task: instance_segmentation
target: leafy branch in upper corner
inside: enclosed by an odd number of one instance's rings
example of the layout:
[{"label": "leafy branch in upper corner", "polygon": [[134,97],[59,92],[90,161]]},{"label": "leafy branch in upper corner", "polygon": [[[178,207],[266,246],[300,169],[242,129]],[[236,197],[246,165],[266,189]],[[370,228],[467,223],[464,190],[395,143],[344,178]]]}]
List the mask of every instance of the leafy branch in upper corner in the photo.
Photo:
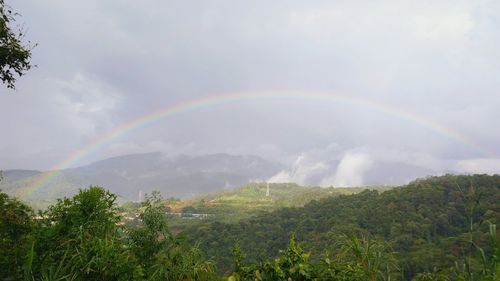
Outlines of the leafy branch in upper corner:
[{"label": "leafy branch in upper corner", "polygon": [[29,42],[27,44],[23,44],[24,34],[22,28],[13,29],[12,25],[15,20],[15,16],[19,15],[13,11],[10,6],[4,4],[4,0],[0,0],[0,80],[9,88],[15,89],[16,76],[22,76],[32,67],[31,60],[32,50],[35,45],[31,46]]}]

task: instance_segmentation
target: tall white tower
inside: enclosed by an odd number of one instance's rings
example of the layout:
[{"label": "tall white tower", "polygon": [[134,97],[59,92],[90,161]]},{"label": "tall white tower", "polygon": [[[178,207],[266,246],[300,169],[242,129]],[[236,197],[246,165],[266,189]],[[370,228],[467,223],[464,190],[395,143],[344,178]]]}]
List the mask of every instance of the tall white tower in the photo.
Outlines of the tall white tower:
[{"label": "tall white tower", "polygon": [[266,197],[269,197],[270,195],[269,182],[267,182],[267,186]]}]

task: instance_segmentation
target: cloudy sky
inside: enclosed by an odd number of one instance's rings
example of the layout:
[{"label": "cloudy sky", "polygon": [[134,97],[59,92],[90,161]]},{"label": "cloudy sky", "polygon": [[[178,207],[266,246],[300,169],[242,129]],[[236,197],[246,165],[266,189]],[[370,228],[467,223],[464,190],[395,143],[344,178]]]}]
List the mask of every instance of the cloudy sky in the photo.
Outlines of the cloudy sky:
[{"label": "cloudy sky", "polygon": [[[254,154],[294,166],[298,182],[301,175],[324,169],[333,161],[341,161],[336,173],[352,173],[384,161],[401,162],[441,171],[476,172],[500,172],[500,36],[500,2],[496,1],[227,1],[31,0],[6,1],[23,16],[16,21],[28,31],[27,38],[37,43],[32,60],[38,66],[18,81],[16,92],[0,86],[0,169],[24,168],[49,169],[121,125],[161,109],[211,96],[299,91],[302,98],[259,98],[220,103],[166,117],[112,139],[69,165],[76,166],[107,157],[129,153],[161,151],[169,155],[223,152],[235,154]],[[340,102],[335,99],[308,99],[305,95],[342,95],[348,99],[370,101],[366,103]],[[293,170],[280,176],[293,177]]]}]

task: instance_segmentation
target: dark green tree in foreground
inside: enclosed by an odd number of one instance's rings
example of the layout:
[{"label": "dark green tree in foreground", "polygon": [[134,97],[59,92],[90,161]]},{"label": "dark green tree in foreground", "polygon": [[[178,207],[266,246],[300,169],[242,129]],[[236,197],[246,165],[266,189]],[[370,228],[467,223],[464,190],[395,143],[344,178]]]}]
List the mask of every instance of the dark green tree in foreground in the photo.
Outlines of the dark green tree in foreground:
[{"label": "dark green tree in foreground", "polygon": [[26,266],[29,280],[138,280],[141,275],[141,270],[123,238],[123,230],[119,225],[120,217],[118,216],[115,202],[116,196],[99,187],[91,187],[81,191],[72,198],[59,199],[56,203],[40,214],[34,234],[33,251],[26,256],[32,256],[31,262]]},{"label": "dark green tree in foreground", "polygon": [[216,280],[215,270],[211,262],[203,259],[201,253],[196,246],[194,247],[186,243],[182,237],[179,237],[170,232],[166,220],[165,207],[159,192],[153,192],[152,196],[147,196],[146,200],[143,204],[144,210],[140,215],[141,223],[138,227],[132,227],[127,229],[127,242],[143,273],[143,278],[150,281],[177,280]]},{"label": "dark green tree in foreground", "polygon": [[115,195],[97,186],[91,186],[72,197],[60,199],[53,205],[36,216],[27,205],[0,192],[0,280],[20,280],[41,281],[60,280],[83,281],[135,281],[202,280],[206,281],[219,280],[210,262],[202,258],[198,249],[186,243],[180,238],[170,232],[165,221],[165,212],[157,193],[148,198],[141,213],[141,223],[137,226],[124,226],[118,213]]},{"label": "dark green tree in foreground", "polygon": [[16,13],[8,6],[4,2],[4,0],[0,0],[0,80],[10,88],[15,88],[16,76],[23,76],[32,66],[30,62],[32,48],[28,45],[24,45],[22,42],[24,35],[22,30],[15,30],[12,26],[15,20]]},{"label": "dark green tree in foreground", "polygon": [[[436,231],[447,231],[439,242],[442,248],[430,247],[424,239],[432,239],[432,231],[420,239],[418,235],[425,226],[417,220],[405,224],[404,230],[414,234],[408,240],[415,243],[416,251],[405,253],[405,238],[377,235],[379,227],[368,233],[368,228],[347,234],[335,235],[331,247],[307,249],[309,244],[320,240],[304,239],[302,244],[294,236],[273,255],[252,260],[240,245],[258,247],[258,243],[241,236],[243,243],[236,243],[229,258],[233,257],[232,268],[217,274],[212,260],[218,256],[203,256],[197,244],[189,243],[179,234],[169,230],[163,201],[157,192],[148,197],[137,212],[140,221],[127,226],[120,216],[115,195],[97,186],[81,190],[74,197],[61,199],[44,211],[35,215],[31,208],[18,200],[0,192],[0,280],[48,281],[53,280],[94,281],[272,281],[500,281],[500,241],[497,228],[498,198],[500,185],[498,176],[448,177],[428,179],[420,184],[380,195],[369,192],[333,200],[337,204],[326,206],[314,203],[311,211],[317,210],[322,212],[338,205],[343,209],[348,209],[348,203],[357,208],[362,202],[371,207],[372,212],[385,206],[393,210],[390,214],[377,213],[377,217],[370,218],[362,212],[360,218],[365,225],[384,225],[386,217],[392,229],[405,220],[398,220],[397,210],[404,210],[404,216],[415,216],[405,198],[419,202],[419,210],[433,207],[436,219],[449,213],[449,225],[442,229],[435,225]],[[454,194],[443,187],[451,179],[475,180],[479,186]],[[258,225],[254,224],[242,230],[256,240]],[[444,257],[448,263],[436,262],[442,255],[433,255],[439,250],[450,252]],[[460,203],[461,198],[467,198],[458,206],[464,216],[456,220],[456,209],[453,204]],[[220,222],[217,227],[219,241],[230,232],[220,228]],[[287,217],[278,217],[281,213],[270,213],[274,224]],[[450,232],[451,227],[464,227],[466,232]],[[274,236],[277,239],[286,239],[291,236],[285,233]],[[451,200],[440,201],[438,194],[449,196]],[[308,208],[297,208],[305,218]],[[225,247],[221,244],[212,243],[210,247]],[[370,199],[380,203],[376,209]],[[335,211],[335,219],[343,214],[339,211]],[[411,276],[406,272],[415,267]],[[445,210],[436,209],[444,204]],[[295,214],[286,209],[286,214]],[[227,224],[226,229],[235,227]],[[207,235],[200,240],[211,238]]]},{"label": "dark green tree in foreground", "polygon": [[30,246],[30,234],[33,229],[33,213],[31,208],[16,199],[8,197],[5,193],[0,192],[0,280],[3,277],[16,276],[20,276],[22,272],[22,266],[24,263],[25,254]]}]

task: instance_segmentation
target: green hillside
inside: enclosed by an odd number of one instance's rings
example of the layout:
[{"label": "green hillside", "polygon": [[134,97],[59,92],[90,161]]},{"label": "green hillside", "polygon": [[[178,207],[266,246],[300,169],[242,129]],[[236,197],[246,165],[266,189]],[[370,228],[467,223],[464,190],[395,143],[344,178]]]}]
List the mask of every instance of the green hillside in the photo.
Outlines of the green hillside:
[{"label": "green hillside", "polygon": [[[497,227],[500,216],[500,176],[447,176],[418,180],[407,185],[382,192],[378,190],[365,190],[358,193],[359,189],[326,190],[286,185],[271,185],[268,197],[266,185],[254,184],[237,190],[208,195],[187,202],[176,199],[163,200],[155,193],[142,203],[129,203],[121,207],[116,204],[117,196],[99,187],[93,187],[79,191],[74,197],[59,200],[44,211],[36,214],[24,203],[0,191],[0,280],[122,280],[161,281],[165,280],[244,281],[374,281],[378,280],[439,281],[497,281],[500,275],[500,238]],[[133,223],[127,223],[123,210],[135,211]],[[202,219],[193,215],[200,211],[212,212],[212,216]],[[181,207],[182,216],[176,218],[184,224],[175,224],[176,207]],[[236,219],[229,213],[239,209],[242,215]],[[321,196],[325,198],[311,201],[300,207],[306,200]]]},{"label": "green hillside", "polygon": [[232,267],[231,252],[235,242],[239,241],[243,250],[247,255],[247,262],[254,262],[276,257],[280,249],[285,248],[291,235],[295,234],[306,250],[311,251],[314,259],[318,259],[326,250],[334,252],[338,250],[335,245],[343,234],[356,235],[362,233],[389,243],[392,248],[397,254],[399,265],[407,279],[421,271],[432,271],[434,267],[443,269],[452,267],[457,259],[470,251],[466,248],[470,225],[478,246],[486,246],[487,242],[488,223],[497,223],[500,216],[500,176],[478,176],[449,176],[430,178],[413,182],[408,185],[381,193],[377,191],[366,191],[353,195],[343,195],[310,202],[301,208],[285,208],[232,224],[217,222],[186,230],[185,234],[193,241],[201,241],[200,247],[207,256],[214,259],[221,272],[228,270]]},{"label": "green hillside", "polygon": [[190,199],[176,202],[172,204],[167,205],[175,211],[182,211],[182,208],[189,207],[194,207],[197,212],[218,215],[224,215],[222,219],[228,218],[233,214],[248,215],[270,211],[285,207],[299,207],[311,201],[331,196],[351,194],[361,192],[365,188],[333,188],[305,187],[290,183],[289,184],[269,183],[269,195],[267,195],[267,183],[252,183],[237,189],[224,191],[203,195]]},{"label": "green hillside", "polygon": [[[335,196],[356,194],[366,189],[384,191],[392,188],[388,186],[378,186],[358,188],[334,188],[306,187],[291,183],[269,183],[269,196],[267,193],[267,183],[252,183],[239,188],[201,195],[191,199],[183,199],[185,200],[171,198],[163,201],[167,211],[176,215],[169,216],[169,224],[172,230],[179,232],[190,226],[195,225],[201,226],[213,222],[235,223],[243,219],[247,219],[253,217],[286,207],[301,207],[310,201]],[[121,205],[123,209],[129,216],[137,212],[141,204],[128,202]],[[191,214],[197,214],[202,215],[202,218],[196,218]]]}]

